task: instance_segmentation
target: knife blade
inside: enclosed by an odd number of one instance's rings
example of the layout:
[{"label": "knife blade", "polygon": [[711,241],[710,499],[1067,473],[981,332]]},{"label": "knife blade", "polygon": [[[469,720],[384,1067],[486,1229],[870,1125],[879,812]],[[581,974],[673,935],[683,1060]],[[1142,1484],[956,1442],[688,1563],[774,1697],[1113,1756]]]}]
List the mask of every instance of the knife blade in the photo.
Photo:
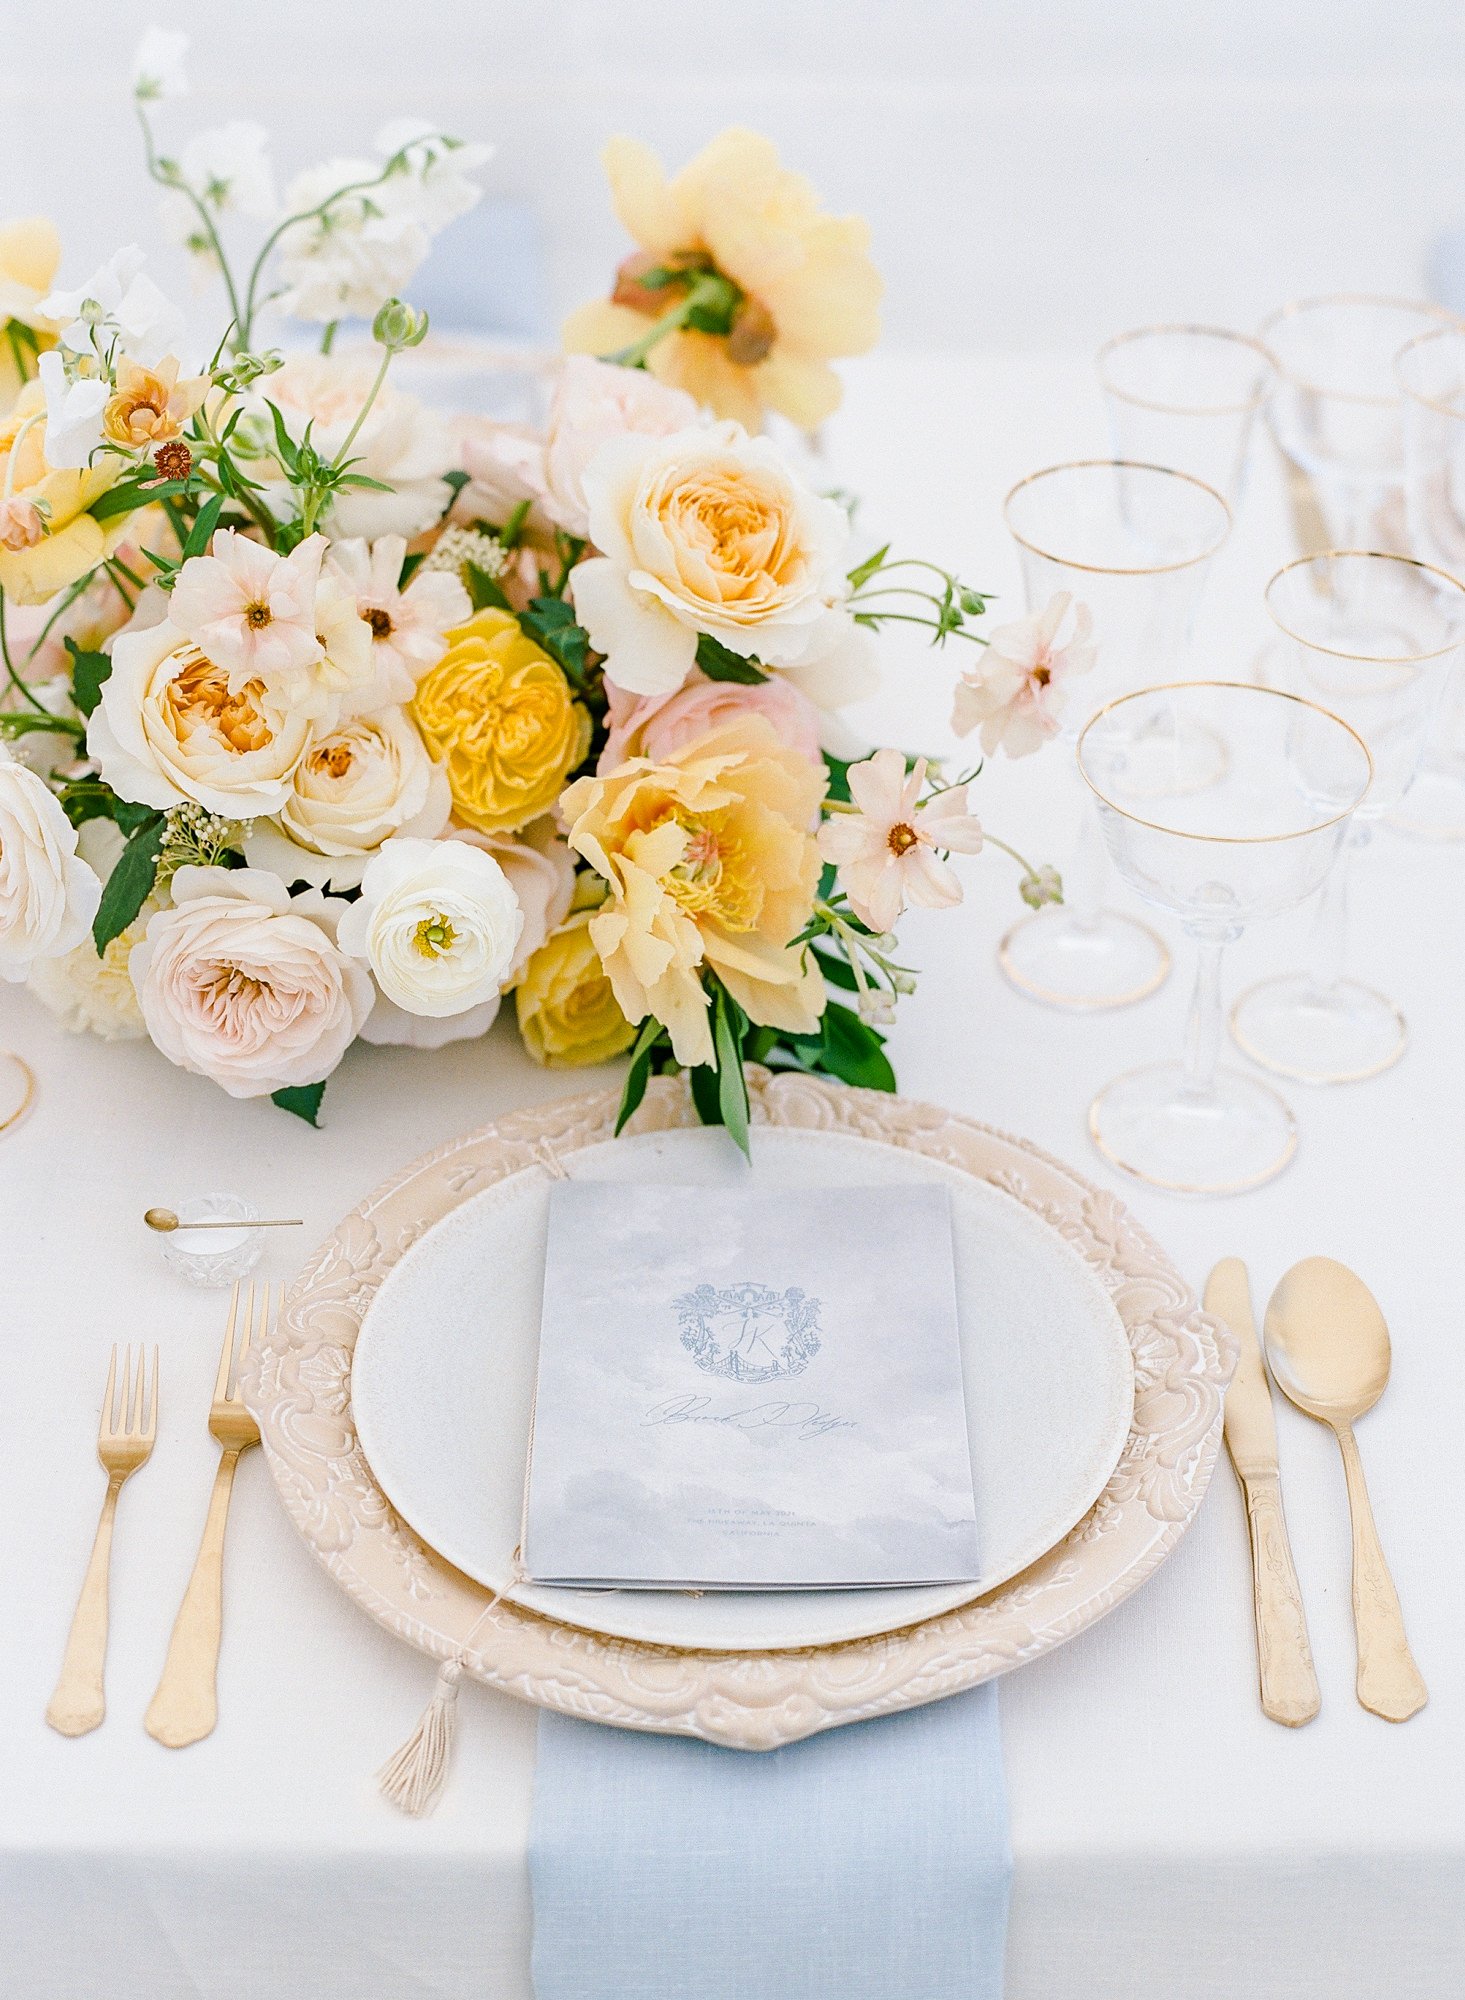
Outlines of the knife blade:
[{"label": "knife blade", "polygon": [[1262,1708],[1270,1718],[1288,1727],[1300,1727],[1319,1712],[1320,1698],[1303,1605],[1282,1507],[1275,1421],[1270,1386],[1251,1309],[1247,1270],[1241,1259],[1229,1257],[1216,1264],[1205,1286],[1204,1305],[1230,1326],[1238,1342],[1238,1364],[1224,1402],[1224,1436],[1247,1507],[1253,1571],[1254,1611]]}]

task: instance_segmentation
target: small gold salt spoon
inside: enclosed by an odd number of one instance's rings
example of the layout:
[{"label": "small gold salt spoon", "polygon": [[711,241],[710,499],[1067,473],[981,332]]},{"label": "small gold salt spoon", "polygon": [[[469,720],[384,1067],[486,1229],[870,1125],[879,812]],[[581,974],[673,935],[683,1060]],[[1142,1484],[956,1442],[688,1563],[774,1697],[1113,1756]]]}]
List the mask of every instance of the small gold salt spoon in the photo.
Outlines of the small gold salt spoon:
[{"label": "small gold salt spoon", "polygon": [[171,1233],[178,1230],[209,1229],[250,1230],[265,1227],[303,1226],[303,1218],[253,1220],[231,1219],[212,1219],[189,1222],[181,1221],[176,1212],[165,1208],[153,1207],[145,1211],[144,1220],[149,1228],[160,1233]]}]

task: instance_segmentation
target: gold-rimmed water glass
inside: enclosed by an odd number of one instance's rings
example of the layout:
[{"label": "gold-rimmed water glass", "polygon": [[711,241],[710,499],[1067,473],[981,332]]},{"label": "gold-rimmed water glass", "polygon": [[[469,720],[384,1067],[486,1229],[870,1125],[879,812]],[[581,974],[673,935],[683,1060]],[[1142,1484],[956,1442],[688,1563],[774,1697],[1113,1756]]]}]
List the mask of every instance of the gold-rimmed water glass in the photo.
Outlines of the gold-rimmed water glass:
[{"label": "gold-rimmed water glass", "polygon": [[1346,720],[1368,744],[1376,768],[1373,786],[1353,820],[1349,843],[1318,907],[1309,969],[1264,980],[1240,996],[1232,1013],[1232,1034],[1247,1056],[1274,1072],[1308,1083],[1359,1081],[1390,1066],[1403,1052],[1408,1036],[1402,1012],[1390,997],[1344,974],[1347,952],[1346,906],[1350,859],[1367,841],[1372,824],[1397,810],[1414,779],[1437,705],[1465,638],[1465,586],[1442,570],[1408,557],[1378,551],[1339,551],[1292,561],[1267,585],[1266,604],[1281,639],[1274,656],[1276,683],[1325,706]]},{"label": "gold-rimmed water glass", "polygon": [[1394,370],[1395,358],[1406,342],[1422,332],[1454,322],[1444,310],[1426,302],[1350,293],[1301,299],[1288,304],[1264,321],[1257,334],[1274,358],[1277,376],[1267,408],[1273,433],[1286,462],[1299,552],[1307,556],[1338,547],[1409,552],[1404,503],[1403,397]]},{"label": "gold-rimmed water glass", "polygon": [[[1407,343],[1396,358],[1395,371],[1403,396],[1405,491],[1410,553],[1457,576],[1465,578],[1465,327],[1436,326]],[[1457,663],[1443,692],[1431,737],[1426,745],[1416,782],[1401,808],[1389,817],[1391,827],[1424,839],[1465,840],[1465,666]]]},{"label": "gold-rimmed water glass", "polygon": [[[1085,718],[1107,699],[1181,665],[1208,565],[1230,532],[1230,505],[1213,487],[1185,472],[1138,461],[1089,460],[1048,467],[1019,482],[1005,498],[1005,520],[1018,548],[1027,608],[1038,613],[1061,591],[1090,607],[1097,664],[1071,692],[1059,729],[1070,752]],[[1171,958],[1162,937],[1146,922],[1103,906],[1106,860],[1084,789],[1073,777],[1070,786],[1070,846],[1063,870],[1065,903],[1038,911],[1010,929],[999,946],[999,965],[1016,989],[1050,1005],[1084,1011],[1126,1006],[1157,990],[1167,976]],[[1194,783],[1205,784],[1214,774],[1214,746],[1202,740],[1181,746],[1192,759]]]},{"label": "gold-rimmed water glass", "polygon": [[1255,417],[1267,400],[1275,368],[1265,345],[1246,333],[1205,325],[1173,324],[1139,328],[1114,336],[1100,349],[1096,360],[1116,458],[1178,468],[1208,483],[1235,505],[1241,488]]},{"label": "gold-rimmed water glass", "polygon": [[[1174,916],[1197,946],[1198,966],[1182,1059],[1149,1065],[1113,1080],[1093,1099],[1088,1120],[1094,1145],[1114,1166],[1151,1185],[1188,1195],[1226,1195],[1261,1185],[1287,1166],[1296,1149],[1296,1125],[1286,1101],[1259,1079],[1219,1065],[1222,952],[1251,921],[1288,912],[1318,888],[1336,861],[1353,812],[1367,793],[1372,767],[1368,748],[1349,725],[1313,702],[1256,684],[1203,681],[1157,686],[1123,695],[1100,710],[1081,732],[1075,761],[1092,793],[1109,853],[1122,876],[1144,899]],[[1179,743],[1196,728],[1227,745],[1230,753],[1218,781],[1198,791],[1178,758],[1168,791],[1160,784],[1154,742]]]}]

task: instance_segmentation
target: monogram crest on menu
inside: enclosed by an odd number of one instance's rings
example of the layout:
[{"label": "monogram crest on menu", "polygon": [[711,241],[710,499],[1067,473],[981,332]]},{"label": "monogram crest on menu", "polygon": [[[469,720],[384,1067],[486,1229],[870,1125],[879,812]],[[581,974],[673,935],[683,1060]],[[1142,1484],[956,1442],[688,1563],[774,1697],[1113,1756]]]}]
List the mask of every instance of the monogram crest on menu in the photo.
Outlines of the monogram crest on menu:
[{"label": "monogram crest on menu", "polygon": [[675,1300],[681,1341],[701,1370],[733,1381],[756,1384],[801,1374],[820,1347],[820,1301],[796,1287],[781,1291],[752,1281],[721,1289],[705,1283]]}]

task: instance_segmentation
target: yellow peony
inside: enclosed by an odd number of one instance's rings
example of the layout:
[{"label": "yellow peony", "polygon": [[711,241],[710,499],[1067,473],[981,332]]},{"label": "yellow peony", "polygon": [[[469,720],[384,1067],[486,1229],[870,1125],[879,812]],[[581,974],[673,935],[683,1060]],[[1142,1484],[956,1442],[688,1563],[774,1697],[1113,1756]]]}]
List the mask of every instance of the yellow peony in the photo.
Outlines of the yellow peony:
[{"label": "yellow peony", "polygon": [[603,157],[618,216],[644,252],[621,266],[613,298],[589,303],[570,316],[561,335],[567,351],[610,356],[636,343],[687,292],[676,285],[649,287],[640,281],[653,268],[710,269],[733,281],[743,295],[726,335],[678,328],[649,348],[645,366],[662,380],[687,391],[717,414],[757,430],[767,407],[810,430],[836,409],[842,390],[829,359],[868,352],[878,338],[881,281],[868,255],[868,227],[861,218],[826,215],[807,180],[783,168],[771,140],[734,127],[722,133],[670,180],[652,150],[624,136],[610,140]]},{"label": "yellow peony", "polygon": [[128,534],[130,522],[125,512],[100,525],[87,511],[119,478],[123,462],[112,454],[81,470],[51,469],[44,455],[44,396],[37,382],[24,386],[12,409],[0,421],[0,489],[9,488],[12,502],[34,508],[39,516],[40,536],[15,548],[0,539],[0,587],[11,601],[23,605],[40,605],[96,568]]},{"label": "yellow peony", "polygon": [[25,382],[35,376],[35,354],[55,347],[55,324],[38,314],[38,304],[51,291],[60,258],[60,243],[54,225],[46,218],[32,218],[0,226],[0,412],[9,408]]},{"label": "yellow peony", "polygon": [[532,954],[515,989],[519,1030],[529,1054],[546,1066],[584,1066],[608,1061],[630,1048],[638,1030],[625,1018],[590,934],[591,911],[577,911]]},{"label": "yellow peony", "polygon": [[767,719],[750,713],[698,738],[660,763],[636,758],[605,776],[582,778],[566,792],[562,806],[571,844],[612,886],[606,904],[590,918],[588,929],[624,1015],[634,1023],[651,1015],[668,1027],[676,1060],[690,1067],[711,1062],[714,1053],[700,968],[710,967],[753,1022],[797,1033],[812,1032],[825,1006],[824,987],[811,953],[789,944],[807,922],[821,868],[811,829],[825,786],[824,773],[782,743]]},{"label": "yellow peony", "polygon": [[448,651],[419,681],[411,709],[430,751],[446,770],[456,816],[464,824],[490,834],[515,832],[554,806],[567,776],[586,756],[592,731],[588,713],[574,698],[561,668],[524,634],[512,613],[487,607],[448,634]]}]

